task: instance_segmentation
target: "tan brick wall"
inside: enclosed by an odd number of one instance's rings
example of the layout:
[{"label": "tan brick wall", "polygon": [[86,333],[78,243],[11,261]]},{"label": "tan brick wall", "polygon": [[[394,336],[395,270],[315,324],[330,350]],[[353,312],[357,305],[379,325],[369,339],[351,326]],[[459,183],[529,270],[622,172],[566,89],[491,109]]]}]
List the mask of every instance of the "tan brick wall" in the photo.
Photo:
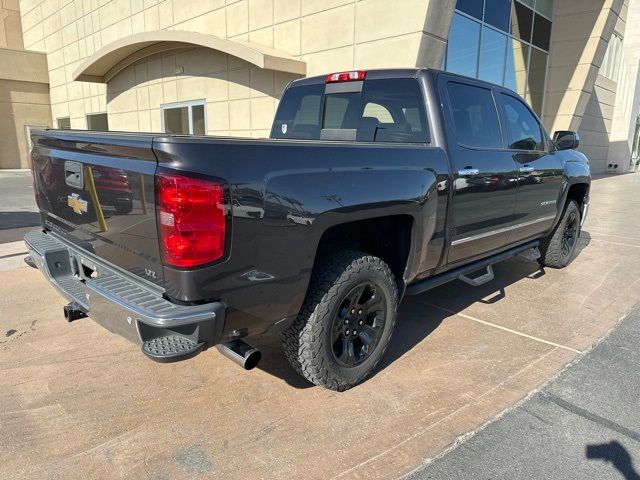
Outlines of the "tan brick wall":
[{"label": "tan brick wall", "polygon": [[[234,58],[210,50],[194,49],[147,58],[119,73],[109,86],[72,81],[72,74],[83,60],[114,40],[140,32],[162,29],[186,30],[264,45],[301,59],[307,63],[307,75],[314,75],[343,69],[430,66],[439,66],[444,51],[454,0],[286,0],[20,0],[25,47],[47,52],[51,79],[51,95],[53,118],[70,116],[72,128],[86,128],[85,114],[108,111],[111,129],[159,131],[160,127],[160,105],[166,102],[207,99],[208,132],[262,136],[268,132],[281,90],[293,76],[271,71],[262,71]],[[153,78],[145,78],[144,69],[161,73]],[[176,75],[175,66],[184,66],[184,72]]]}]

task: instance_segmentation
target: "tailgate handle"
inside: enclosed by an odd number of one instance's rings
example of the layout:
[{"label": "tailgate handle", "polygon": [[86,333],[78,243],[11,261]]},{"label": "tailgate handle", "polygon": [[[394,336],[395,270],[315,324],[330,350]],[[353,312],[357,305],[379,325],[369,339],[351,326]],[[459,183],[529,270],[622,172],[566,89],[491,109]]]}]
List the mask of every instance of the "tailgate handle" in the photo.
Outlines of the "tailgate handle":
[{"label": "tailgate handle", "polygon": [[84,188],[84,180],[82,164],[78,162],[69,161],[65,161],[64,168],[65,179],[65,183],[70,186],[75,188],[82,189]]}]

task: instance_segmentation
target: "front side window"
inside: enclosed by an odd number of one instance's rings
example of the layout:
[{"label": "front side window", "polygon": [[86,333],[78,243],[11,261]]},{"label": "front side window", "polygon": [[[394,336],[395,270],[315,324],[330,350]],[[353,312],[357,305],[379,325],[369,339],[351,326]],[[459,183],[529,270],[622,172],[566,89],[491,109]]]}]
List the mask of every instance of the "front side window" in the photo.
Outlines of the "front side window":
[{"label": "front side window", "polygon": [[449,82],[447,87],[455,126],[456,143],[468,147],[497,149],[503,148],[497,111],[491,90],[485,88],[453,82]]},{"label": "front side window", "polygon": [[544,143],[542,138],[541,127],[529,109],[519,100],[509,95],[501,94],[504,106],[507,141],[508,149],[520,150],[537,151],[544,150]]},{"label": "front side window", "polygon": [[206,135],[205,114],[205,105],[204,101],[196,101],[192,102],[185,102],[163,105],[162,109],[164,132],[171,134],[179,134],[202,135]]}]

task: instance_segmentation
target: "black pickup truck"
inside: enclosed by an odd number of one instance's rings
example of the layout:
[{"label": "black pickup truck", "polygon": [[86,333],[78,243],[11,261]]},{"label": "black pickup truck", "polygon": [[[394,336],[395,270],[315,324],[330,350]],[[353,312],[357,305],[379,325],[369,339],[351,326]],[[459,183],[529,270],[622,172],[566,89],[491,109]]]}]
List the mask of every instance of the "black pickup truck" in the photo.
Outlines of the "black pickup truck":
[{"label": "black pickup truck", "polygon": [[33,132],[32,171],[43,228],[25,236],[32,264],[71,302],[64,309],[68,321],[88,315],[110,330],[141,344],[143,354],[157,361],[183,360],[212,345],[247,369],[256,366],[261,353],[244,340],[255,335],[281,331],[285,353],[294,369],[315,384],[341,391],[360,383],[377,365],[389,344],[401,298],[459,278],[475,286],[492,278],[491,264],[520,253],[537,256],[542,265],[561,269],[571,261],[589,202],[590,176],[588,159],[576,150],[579,140],[576,132],[557,132],[552,140],[528,105],[512,91],[472,79],[426,69],[345,72],[293,81],[283,94],[269,139],[257,139],[45,130]]}]

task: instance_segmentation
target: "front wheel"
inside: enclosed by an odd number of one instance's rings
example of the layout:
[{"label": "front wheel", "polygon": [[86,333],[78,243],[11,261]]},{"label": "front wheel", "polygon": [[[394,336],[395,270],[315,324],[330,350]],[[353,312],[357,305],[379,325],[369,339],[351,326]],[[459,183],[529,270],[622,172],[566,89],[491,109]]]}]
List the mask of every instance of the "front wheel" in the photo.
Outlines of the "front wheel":
[{"label": "front wheel", "polygon": [[336,391],[344,391],[362,382],[375,368],[381,359],[390,341],[397,315],[398,294],[394,276],[388,266],[380,259],[362,252],[345,251],[319,260],[312,277],[308,293],[301,311],[296,320],[284,334],[284,351],[293,368],[314,384]]},{"label": "front wheel", "polygon": [[540,247],[541,256],[539,260],[541,265],[553,268],[563,268],[571,262],[574,256],[580,234],[580,224],[581,218],[579,206],[575,201],[570,200],[566,206],[561,219],[556,227],[550,235],[541,240]]}]

